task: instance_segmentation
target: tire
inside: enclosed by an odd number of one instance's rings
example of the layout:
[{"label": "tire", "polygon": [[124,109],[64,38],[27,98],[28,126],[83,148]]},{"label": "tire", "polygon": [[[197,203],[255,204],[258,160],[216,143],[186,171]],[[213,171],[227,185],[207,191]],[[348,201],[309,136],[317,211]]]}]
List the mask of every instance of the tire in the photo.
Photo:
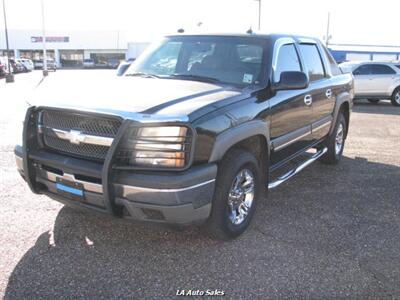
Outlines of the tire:
[{"label": "tire", "polygon": [[367,99],[370,103],[374,104],[378,104],[380,100],[381,99]]},{"label": "tire", "polygon": [[321,157],[320,162],[327,164],[335,164],[339,163],[340,159],[341,159],[344,148],[346,135],[347,134],[346,130],[347,126],[345,116],[344,118],[343,112],[339,112],[336,123],[334,129],[326,141],[325,145],[328,149],[324,156]]},{"label": "tire", "polygon": [[394,91],[392,95],[391,100],[392,105],[396,106],[400,106],[400,87],[397,87]]},{"label": "tire", "polygon": [[[254,155],[244,150],[234,149],[227,153],[221,162],[218,167],[218,172],[211,213],[210,217],[205,225],[205,229],[213,238],[221,240],[226,240],[235,238],[244,232],[249,225],[255,211],[258,202],[262,195],[262,174],[260,169],[260,165]],[[251,182],[253,182],[253,194],[243,194],[239,191],[247,190],[251,191]],[[247,214],[243,214],[246,206]],[[243,175],[242,180],[238,180],[241,176],[239,175]],[[238,189],[234,188],[236,182]],[[246,189],[241,188],[246,185]]]}]

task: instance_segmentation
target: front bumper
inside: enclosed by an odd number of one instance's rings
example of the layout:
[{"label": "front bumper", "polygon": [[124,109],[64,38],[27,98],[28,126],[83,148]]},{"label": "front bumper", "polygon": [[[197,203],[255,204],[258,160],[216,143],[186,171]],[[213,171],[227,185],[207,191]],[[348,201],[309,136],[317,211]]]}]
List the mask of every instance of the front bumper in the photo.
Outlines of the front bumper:
[{"label": "front bumper", "polygon": [[[213,198],[217,168],[216,164],[210,164],[192,167],[186,171],[174,173],[169,172],[147,172],[127,171],[111,169],[107,171],[102,164],[64,156],[41,150],[24,153],[22,147],[16,145],[15,152],[16,164],[19,171],[34,192],[47,195],[53,199],[70,206],[85,208],[111,214],[115,216],[129,218],[142,221],[147,221],[185,225],[203,223],[210,216],[212,198]],[[70,198],[58,192],[56,185],[59,180],[64,180],[78,184],[83,188],[84,198],[78,200]]]}]

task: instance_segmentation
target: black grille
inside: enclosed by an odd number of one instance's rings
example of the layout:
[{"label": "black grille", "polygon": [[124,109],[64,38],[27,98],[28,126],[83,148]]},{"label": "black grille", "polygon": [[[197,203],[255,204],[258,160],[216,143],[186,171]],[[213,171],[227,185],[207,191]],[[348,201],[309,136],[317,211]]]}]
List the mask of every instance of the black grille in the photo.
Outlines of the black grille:
[{"label": "black grille", "polygon": [[100,117],[89,115],[73,113],[69,113],[60,111],[43,111],[42,120],[42,124],[48,127],[66,130],[78,130],[85,134],[89,134],[102,136],[113,137],[116,135],[121,124],[120,120],[111,118]]},{"label": "black grille", "polygon": [[[46,110],[42,112],[41,123],[44,127],[59,129],[68,131],[73,130],[77,130],[85,134],[107,137],[115,137],[121,124],[120,119],[111,118],[100,116],[95,116],[87,114],[74,113],[62,111],[56,111]],[[82,144],[72,144],[67,140],[61,139],[56,136],[52,135],[45,130],[43,133],[43,142],[45,147],[55,151],[89,159],[100,160],[104,160],[109,148],[108,146],[97,145],[81,143]]]}]

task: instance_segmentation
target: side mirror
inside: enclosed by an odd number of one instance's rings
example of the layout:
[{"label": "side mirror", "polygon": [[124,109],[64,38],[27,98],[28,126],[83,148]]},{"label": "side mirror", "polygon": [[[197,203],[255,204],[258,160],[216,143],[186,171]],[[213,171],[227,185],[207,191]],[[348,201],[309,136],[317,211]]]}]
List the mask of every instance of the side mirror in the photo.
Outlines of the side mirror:
[{"label": "side mirror", "polygon": [[307,76],[304,72],[296,71],[286,71],[281,73],[280,80],[277,84],[273,84],[273,90],[289,90],[304,89],[308,87],[309,83]]}]

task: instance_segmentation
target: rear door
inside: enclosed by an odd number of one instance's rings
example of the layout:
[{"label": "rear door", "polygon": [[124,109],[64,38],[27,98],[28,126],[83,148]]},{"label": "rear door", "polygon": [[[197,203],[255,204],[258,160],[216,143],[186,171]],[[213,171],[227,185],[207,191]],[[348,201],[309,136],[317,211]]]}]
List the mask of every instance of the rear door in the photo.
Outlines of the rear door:
[{"label": "rear door", "polygon": [[396,78],[396,71],[388,65],[382,64],[371,64],[371,73],[372,75],[370,81],[370,89],[371,95],[375,96],[379,96],[383,95],[386,96],[390,95],[390,87],[392,86],[393,82]]},{"label": "rear door", "polygon": [[[271,98],[271,139],[274,151],[271,158],[273,163],[279,162],[282,158],[287,157],[305,148],[310,144],[312,109],[311,105],[306,101],[310,96],[308,88],[299,90],[277,91],[276,95]],[[273,60],[273,82],[279,82],[281,73],[285,71],[303,71],[303,69],[294,40],[286,38],[276,42],[274,51]]]},{"label": "rear door", "polygon": [[310,81],[310,85],[312,100],[312,117],[311,121],[314,140],[321,138],[328,133],[331,124],[333,108],[335,104],[335,95],[330,78],[332,76],[328,72],[328,66],[324,64],[322,55],[324,55],[318,45],[315,41],[308,41],[306,42],[300,42],[299,47],[302,59]]}]

